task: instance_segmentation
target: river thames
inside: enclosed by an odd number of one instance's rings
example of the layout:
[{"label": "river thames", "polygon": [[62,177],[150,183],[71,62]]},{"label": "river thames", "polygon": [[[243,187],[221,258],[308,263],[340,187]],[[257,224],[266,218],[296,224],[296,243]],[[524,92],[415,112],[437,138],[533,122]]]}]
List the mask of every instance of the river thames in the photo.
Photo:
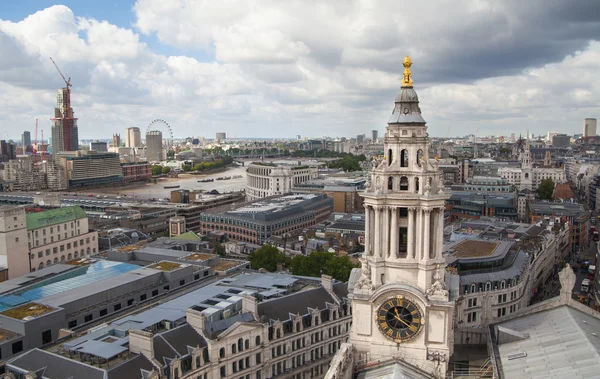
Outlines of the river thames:
[{"label": "river thames", "polygon": [[[121,187],[107,188],[88,190],[88,192],[96,194],[97,193],[126,195],[139,199],[159,199],[170,198],[170,192],[177,189],[196,190],[201,190],[210,191],[215,190],[221,193],[227,192],[244,190],[246,182],[246,167],[242,166],[233,166],[211,173],[202,175],[180,174],[178,178],[164,178],[158,179],[156,183],[146,183],[140,182]],[[294,164],[301,162],[303,164],[318,164],[317,160],[307,160],[292,159],[288,160],[278,160],[268,161],[273,163]],[[226,180],[215,180],[219,177],[233,177],[240,176],[242,177]],[[200,179],[216,179],[212,182],[199,183]],[[166,186],[170,187],[179,186],[178,188],[163,188]],[[86,192],[85,189],[80,192]]]}]

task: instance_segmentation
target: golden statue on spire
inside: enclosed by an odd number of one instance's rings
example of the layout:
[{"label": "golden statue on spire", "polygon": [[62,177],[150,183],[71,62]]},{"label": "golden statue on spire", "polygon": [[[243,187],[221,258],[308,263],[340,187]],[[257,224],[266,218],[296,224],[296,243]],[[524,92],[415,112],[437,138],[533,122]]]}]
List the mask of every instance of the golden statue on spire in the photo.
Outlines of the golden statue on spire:
[{"label": "golden statue on spire", "polygon": [[410,56],[406,56],[403,61],[404,70],[402,82],[402,87],[412,87],[413,83],[412,79],[412,75],[410,69],[412,62]]}]

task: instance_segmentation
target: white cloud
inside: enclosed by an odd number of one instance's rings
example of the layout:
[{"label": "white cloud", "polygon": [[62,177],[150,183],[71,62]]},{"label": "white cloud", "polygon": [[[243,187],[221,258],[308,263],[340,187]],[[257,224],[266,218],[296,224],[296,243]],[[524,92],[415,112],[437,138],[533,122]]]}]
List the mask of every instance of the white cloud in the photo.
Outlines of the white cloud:
[{"label": "white cloud", "polygon": [[[433,134],[444,135],[449,128],[461,135],[480,129],[480,133],[517,132],[521,129],[579,131],[582,117],[597,117],[599,84],[594,79],[600,65],[600,45],[593,40],[600,31],[600,23],[588,17],[595,12],[594,4],[573,10],[566,0],[547,5],[542,0],[497,2],[461,0],[451,3],[444,1],[409,2],[364,0],[304,1],[251,0],[247,1],[138,0],[132,9],[136,19],[133,28],[118,27],[109,21],[80,17],[64,6],[52,6],[17,22],[0,21],[0,69],[0,119],[16,130],[28,129],[36,117],[48,120],[53,112],[56,89],[63,84],[48,58],[52,55],[64,73],[72,78],[73,103],[79,119],[81,138],[107,137],[132,125],[143,127],[156,117],[168,120],[177,135],[213,135],[215,127],[238,136],[351,135],[384,128],[399,82],[404,54],[413,56],[413,78]],[[182,54],[170,57],[159,52],[166,46],[176,47]],[[148,42],[156,36],[163,46]]]}]

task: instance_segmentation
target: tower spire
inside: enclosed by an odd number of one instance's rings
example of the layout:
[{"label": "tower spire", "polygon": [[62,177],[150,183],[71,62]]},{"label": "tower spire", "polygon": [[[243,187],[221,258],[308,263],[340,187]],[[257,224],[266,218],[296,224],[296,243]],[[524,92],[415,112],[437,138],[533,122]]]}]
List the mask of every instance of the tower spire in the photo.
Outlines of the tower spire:
[{"label": "tower spire", "polygon": [[411,87],[413,86],[412,75],[410,69],[412,62],[410,56],[406,56],[403,61],[404,70],[402,82],[402,87]]}]

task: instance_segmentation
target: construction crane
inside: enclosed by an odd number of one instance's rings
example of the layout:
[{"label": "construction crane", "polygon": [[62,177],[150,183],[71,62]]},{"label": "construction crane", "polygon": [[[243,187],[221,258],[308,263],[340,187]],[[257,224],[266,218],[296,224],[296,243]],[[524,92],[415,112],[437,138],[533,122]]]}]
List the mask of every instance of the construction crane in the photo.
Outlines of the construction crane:
[{"label": "construction crane", "polygon": [[32,152],[34,156],[34,163],[37,163],[37,155],[38,131],[38,119],[36,119],[35,136],[34,143],[32,148]]},{"label": "construction crane", "polygon": [[70,83],[71,77],[67,80],[53,59],[50,56],[50,59],[61,76],[66,85],[65,89],[66,93],[63,94],[63,103],[62,118],[54,118],[51,120],[55,121],[62,120],[63,133],[64,143],[64,148],[67,150],[71,150],[71,129],[76,118],[73,117],[72,110],[70,104],[70,87],[73,85]]},{"label": "construction crane", "polygon": [[42,128],[41,133],[41,160],[43,163],[44,159],[45,150],[44,141],[44,133]]},{"label": "construction crane", "polygon": [[61,76],[65,83],[66,83],[67,89],[72,86],[70,82],[71,78],[69,77],[68,81],[58,67],[54,60],[50,57],[50,59]]}]

